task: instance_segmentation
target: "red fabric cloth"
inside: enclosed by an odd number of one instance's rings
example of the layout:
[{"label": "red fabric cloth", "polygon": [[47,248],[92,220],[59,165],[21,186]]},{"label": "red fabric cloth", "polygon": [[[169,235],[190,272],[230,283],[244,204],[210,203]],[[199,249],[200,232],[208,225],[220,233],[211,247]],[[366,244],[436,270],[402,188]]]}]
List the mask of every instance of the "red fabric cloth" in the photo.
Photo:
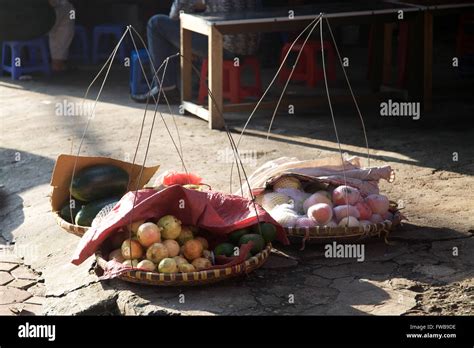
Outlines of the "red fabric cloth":
[{"label": "red fabric cloth", "polygon": [[175,184],[184,185],[192,184],[197,185],[201,184],[202,182],[202,178],[192,173],[180,173],[172,171],[167,171],[169,172],[165,172],[160,183],[158,184],[162,184],[166,186],[171,186]]},{"label": "red fabric cloth", "polygon": [[139,190],[136,194],[135,208],[132,210],[136,192],[128,192],[104,219],[97,228],[90,228],[81,239],[73,256],[72,263],[78,265],[96,252],[104,241],[121,227],[128,225],[132,221],[152,219],[156,220],[162,216],[170,214],[176,216],[185,225],[192,225],[208,231],[211,235],[211,244],[226,240],[228,234],[235,230],[251,226],[257,223],[257,221],[273,223],[277,228],[277,240],[283,244],[290,244],[283,229],[266,211],[257,204],[257,214],[251,201],[240,196],[228,195],[220,192],[208,191],[204,192],[187,189],[179,185],[175,185],[159,191],[148,189]]}]

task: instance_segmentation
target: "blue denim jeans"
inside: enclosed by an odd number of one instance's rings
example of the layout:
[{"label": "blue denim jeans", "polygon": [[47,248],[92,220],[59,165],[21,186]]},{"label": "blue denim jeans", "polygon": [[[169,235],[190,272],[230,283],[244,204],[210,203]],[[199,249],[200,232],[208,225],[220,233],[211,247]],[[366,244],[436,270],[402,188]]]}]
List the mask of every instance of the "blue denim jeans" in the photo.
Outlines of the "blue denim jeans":
[{"label": "blue denim jeans", "polygon": [[[151,58],[154,64],[157,69],[164,61],[168,57],[180,52],[180,25],[179,20],[174,20],[166,15],[159,14],[152,17],[148,20],[147,28],[148,48],[150,52]],[[167,88],[178,86],[180,81],[180,57],[176,56],[169,60],[166,71],[162,87]],[[192,32],[192,53],[200,57],[204,58],[208,56],[208,37],[204,35]],[[224,49],[223,54],[223,59],[232,59],[235,55]],[[158,73],[158,76],[161,80],[163,70]]]},{"label": "blue denim jeans", "polygon": [[[150,18],[147,25],[147,30],[148,46],[152,61],[157,69],[162,64],[167,57],[174,55],[180,51],[180,25],[179,20],[174,20],[166,15],[159,14]],[[169,60],[162,86],[166,88],[178,86],[180,67],[180,58],[177,56]],[[197,33],[193,33],[192,38],[192,50],[193,54],[203,57],[207,57],[208,51],[208,37]],[[161,80],[163,70],[158,73],[158,76]]]}]

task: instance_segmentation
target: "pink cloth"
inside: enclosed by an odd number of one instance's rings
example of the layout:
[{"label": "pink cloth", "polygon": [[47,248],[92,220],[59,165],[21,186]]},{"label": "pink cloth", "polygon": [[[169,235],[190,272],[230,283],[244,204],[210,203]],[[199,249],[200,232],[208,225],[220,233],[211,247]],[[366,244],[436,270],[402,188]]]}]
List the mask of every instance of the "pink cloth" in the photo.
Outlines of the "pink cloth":
[{"label": "pink cloth", "polygon": [[97,227],[91,227],[81,239],[73,256],[72,263],[78,265],[96,252],[107,238],[132,221],[152,219],[156,220],[160,217],[170,214],[176,216],[185,225],[192,225],[209,231],[211,238],[210,243],[218,243],[226,240],[228,234],[235,230],[251,226],[259,221],[273,223],[277,228],[277,240],[284,244],[290,244],[283,229],[264,209],[257,205],[255,212],[254,205],[250,200],[237,196],[211,191],[204,192],[187,189],[179,185],[175,185],[159,191],[148,189],[139,190],[136,195],[135,208],[132,210],[136,192],[127,193]]},{"label": "pink cloth", "polygon": [[[257,169],[249,178],[249,182],[253,192],[257,194],[265,188],[266,184],[269,179],[289,173],[295,173],[313,177],[328,183],[336,185],[341,185],[347,182],[347,185],[358,188],[364,195],[379,193],[378,183],[380,179],[384,179],[390,182],[394,180],[394,173],[389,165],[378,167],[361,168],[360,162],[360,158],[354,157],[347,159],[342,163],[339,155],[325,158],[314,160],[301,161],[296,158],[283,157],[267,162]],[[247,184],[243,184],[242,189],[245,194],[248,194]]]}]

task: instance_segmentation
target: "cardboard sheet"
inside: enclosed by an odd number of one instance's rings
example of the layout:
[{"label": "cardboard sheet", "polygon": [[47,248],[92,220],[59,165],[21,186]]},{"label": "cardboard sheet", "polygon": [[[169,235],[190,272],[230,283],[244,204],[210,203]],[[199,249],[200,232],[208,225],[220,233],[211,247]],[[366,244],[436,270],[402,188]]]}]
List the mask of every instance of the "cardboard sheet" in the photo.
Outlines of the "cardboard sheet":
[{"label": "cardboard sheet", "polygon": [[[77,158],[75,173],[77,173],[83,168],[99,164],[105,164],[114,165],[123,169],[128,172],[131,181],[129,186],[131,190],[136,188],[140,171],[142,167],[140,165],[105,157],[97,157],[79,156],[62,154],[58,156],[53,172],[51,180],[52,191],[51,198],[51,207],[53,212],[61,209],[63,205],[69,198],[69,190],[74,164]],[[159,168],[159,164],[155,166],[144,168],[141,180],[139,184],[139,188],[143,188],[153,176]]]}]

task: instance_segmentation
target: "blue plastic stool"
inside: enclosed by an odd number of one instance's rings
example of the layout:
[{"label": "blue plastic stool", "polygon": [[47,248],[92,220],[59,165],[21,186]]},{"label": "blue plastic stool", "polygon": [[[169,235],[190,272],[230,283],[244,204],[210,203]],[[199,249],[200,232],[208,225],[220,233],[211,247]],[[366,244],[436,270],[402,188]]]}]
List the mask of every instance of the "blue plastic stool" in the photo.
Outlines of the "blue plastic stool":
[{"label": "blue plastic stool", "polygon": [[131,94],[142,94],[147,93],[149,89],[147,83],[140,65],[139,58],[140,58],[142,64],[147,77],[151,86],[153,76],[150,69],[150,58],[147,53],[146,49],[141,49],[137,51],[133,50],[131,54],[130,71],[130,82],[129,82]]},{"label": "blue plastic stool", "polygon": [[[49,76],[51,72],[49,61],[49,55],[48,42],[46,37],[41,37],[36,39],[21,41],[4,41],[2,47],[2,57],[0,67],[0,73],[6,71],[10,73],[13,80],[19,79],[21,75],[38,71],[44,73]],[[23,54],[26,50],[27,56]]]},{"label": "blue plastic stool", "polygon": [[79,61],[84,64],[88,64],[90,59],[89,58],[89,54],[90,48],[86,30],[84,26],[80,25],[75,25],[75,32],[74,37],[69,50],[69,59],[75,61]]},{"label": "blue plastic stool", "polygon": [[[123,34],[124,30],[124,25],[106,24],[94,26],[93,33],[92,63],[96,64],[103,59],[107,59],[112,52],[115,46],[118,42]],[[126,59],[125,39],[123,40],[118,50],[115,58],[122,62]],[[110,43],[113,42],[113,45]],[[109,39],[113,38],[113,40]]]}]

